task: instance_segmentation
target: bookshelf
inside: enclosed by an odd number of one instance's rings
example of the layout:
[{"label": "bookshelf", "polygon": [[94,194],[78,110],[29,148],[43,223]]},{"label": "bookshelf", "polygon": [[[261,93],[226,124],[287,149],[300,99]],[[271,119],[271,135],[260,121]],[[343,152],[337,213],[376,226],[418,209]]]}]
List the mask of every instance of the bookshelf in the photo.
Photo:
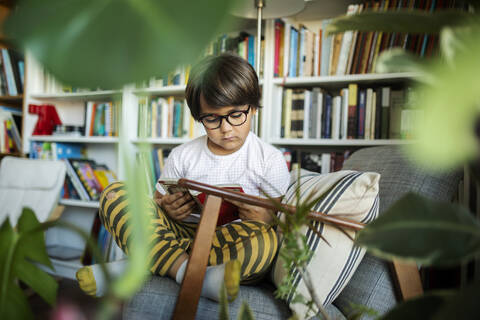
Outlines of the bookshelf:
[{"label": "bookshelf", "polygon": [[[24,157],[23,148],[21,144],[21,138],[23,135],[23,113],[22,113],[24,102],[24,77],[25,63],[20,50],[12,45],[12,41],[4,35],[1,26],[11,11],[12,4],[8,2],[0,4],[0,48],[1,52],[0,85],[0,113],[0,121],[3,121],[0,125],[0,137],[3,142],[6,134],[11,142],[13,147],[5,147],[8,143],[0,143],[0,160],[6,156]],[[5,133],[5,119],[8,123],[8,133]]]},{"label": "bookshelf", "polygon": [[[28,113],[28,104],[54,104],[64,124],[81,126],[85,124],[85,104],[90,101],[103,102],[121,99],[121,109],[117,115],[123,120],[123,133],[126,138],[128,151],[134,154],[138,151],[140,143],[168,149],[189,141],[190,137],[140,137],[138,128],[140,108],[139,101],[145,98],[163,98],[174,97],[180,99],[184,97],[185,84],[165,86],[147,86],[140,88],[130,85],[118,90],[101,90],[70,92],[62,92],[62,86],[53,82],[45,77],[45,71],[33,57],[27,54],[28,67],[26,81],[26,91],[24,97],[15,99],[23,99],[24,120],[23,151],[28,154],[31,141],[81,144],[85,146],[88,156],[98,162],[105,163],[115,172],[121,181],[126,176],[119,150],[120,139],[116,137],[52,135],[44,136],[35,136],[31,134],[37,120],[36,116]],[[403,145],[415,142],[411,140],[393,139],[343,139],[281,138],[278,123],[282,110],[281,96],[284,88],[301,88],[308,89],[319,87],[336,92],[352,83],[362,86],[382,86],[403,87],[418,78],[418,74],[412,73],[368,74],[355,74],[324,76],[274,77],[275,37],[275,20],[266,20],[264,31],[264,55],[262,79],[260,83],[262,87],[262,99],[261,103],[264,107],[261,114],[259,136],[264,140],[278,147],[285,147],[299,150],[318,151],[344,150],[383,145]],[[99,206],[98,201],[86,201],[63,199],[58,202],[67,207],[62,218],[81,227],[85,232],[89,232],[95,213]],[[47,243],[66,243],[74,249],[84,248],[84,240],[61,228],[56,228],[47,232]],[[79,260],[65,261],[53,260],[58,275],[74,277],[73,269],[81,267]],[[302,20],[302,16],[289,18],[292,24],[304,24],[316,31],[322,21]],[[335,14],[346,12],[346,5],[343,1],[339,6],[344,6],[345,12],[336,8]]]}]

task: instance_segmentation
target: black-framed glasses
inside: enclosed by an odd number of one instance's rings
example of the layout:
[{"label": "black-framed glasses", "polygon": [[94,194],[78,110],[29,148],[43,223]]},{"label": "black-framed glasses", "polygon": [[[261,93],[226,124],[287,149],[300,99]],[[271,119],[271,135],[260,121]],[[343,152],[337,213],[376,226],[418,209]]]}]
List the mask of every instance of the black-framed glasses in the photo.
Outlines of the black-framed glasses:
[{"label": "black-framed glasses", "polygon": [[241,111],[236,110],[231,112],[228,114],[223,116],[214,114],[205,115],[199,118],[199,120],[206,128],[211,130],[216,129],[220,127],[224,118],[230,125],[234,126],[238,126],[242,125],[246,122],[248,113],[249,113],[251,107],[249,104],[247,110]]}]

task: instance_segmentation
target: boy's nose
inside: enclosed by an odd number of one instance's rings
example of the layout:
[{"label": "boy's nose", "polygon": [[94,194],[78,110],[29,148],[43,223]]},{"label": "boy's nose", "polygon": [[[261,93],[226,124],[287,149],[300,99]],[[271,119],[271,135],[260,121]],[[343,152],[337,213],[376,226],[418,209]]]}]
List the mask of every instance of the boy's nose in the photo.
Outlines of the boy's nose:
[{"label": "boy's nose", "polygon": [[233,126],[227,121],[225,120],[227,119],[222,119],[222,120],[221,124],[220,129],[222,132],[226,132],[231,131]]}]

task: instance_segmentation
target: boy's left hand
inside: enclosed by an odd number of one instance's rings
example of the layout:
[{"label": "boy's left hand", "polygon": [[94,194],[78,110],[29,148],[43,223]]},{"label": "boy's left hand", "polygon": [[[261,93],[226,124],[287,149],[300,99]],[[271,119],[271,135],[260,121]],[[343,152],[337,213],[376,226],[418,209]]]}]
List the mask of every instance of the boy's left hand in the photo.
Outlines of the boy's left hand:
[{"label": "boy's left hand", "polygon": [[247,204],[237,201],[229,200],[225,200],[235,205],[239,210],[239,218],[242,220],[248,220],[261,221],[265,223],[270,224],[273,222],[272,211],[268,209],[260,207]]}]

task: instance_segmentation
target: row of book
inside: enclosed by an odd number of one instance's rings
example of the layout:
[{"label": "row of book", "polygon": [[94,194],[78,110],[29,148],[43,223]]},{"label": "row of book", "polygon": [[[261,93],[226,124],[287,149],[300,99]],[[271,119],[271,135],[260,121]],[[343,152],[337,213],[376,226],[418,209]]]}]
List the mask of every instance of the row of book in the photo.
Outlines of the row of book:
[{"label": "row of book", "polygon": [[171,150],[172,149],[154,148],[148,151],[141,151],[137,153],[136,158],[137,167],[142,168],[145,178],[147,184],[145,189],[150,193],[148,194],[153,194],[156,183],[161,174],[164,167],[165,162]]},{"label": "row of book", "polygon": [[[318,32],[310,30],[304,25],[295,23],[280,19],[275,19],[275,41],[274,74],[278,77],[345,75],[346,74],[359,74],[375,72],[377,58],[382,51],[396,47],[402,48],[421,57],[428,57],[434,55],[438,44],[438,35],[348,31],[334,35],[327,36],[326,29],[333,19],[324,19]],[[366,1],[362,4],[352,4],[348,6],[346,15],[351,15],[366,11],[376,11],[421,10],[430,12],[452,8],[458,6],[454,0],[431,0],[419,1],[385,0]]]},{"label": "row of book", "polygon": [[175,137],[180,138],[184,137],[193,138],[197,137],[205,133],[203,126],[198,122],[194,120],[184,99],[179,99],[172,96],[167,98],[161,97],[143,97],[139,98],[138,117],[138,137],[143,138],[168,138]]},{"label": "row of book", "polygon": [[[238,55],[246,60],[255,68],[256,58],[257,60],[256,36],[244,31],[242,31],[237,34],[232,35],[222,34],[208,44],[203,55],[218,55],[225,52],[230,52]],[[191,65],[181,66],[177,68],[163,77],[155,77],[151,79],[148,84],[149,87],[158,87],[178,85],[185,85],[188,81]],[[261,52],[263,58],[264,49],[264,38],[261,41]],[[263,59],[260,59],[260,74],[263,74]]]},{"label": "row of book", "polygon": [[91,159],[86,158],[85,148],[80,144],[52,142],[44,142],[32,141],[30,151],[29,157],[33,159],[41,159],[64,160],[67,168],[67,175],[61,193],[61,197],[67,199],[74,199],[86,201],[97,201],[104,188],[113,182],[117,180],[116,174],[105,164],[100,164]]},{"label": "row of book", "polygon": [[0,106],[0,153],[10,153],[21,152],[22,150],[21,135],[17,125],[17,121],[21,124],[21,119],[16,121],[15,117],[16,118],[21,118],[21,112],[20,117],[14,116],[18,113],[17,109],[5,106]]},{"label": "row of book", "polygon": [[286,148],[281,148],[281,150],[287,163],[288,170],[294,171],[299,169],[303,169],[324,174],[341,170],[344,162],[350,155],[351,151],[349,150],[333,152],[321,152],[299,151]]},{"label": "row of book", "polygon": [[85,113],[84,136],[118,136],[120,116],[121,112],[121,102],[117,101],[111,102],[101,102],[87,101],[85,108]]},{"label": "row of book", "polygon": [[15,50],[4,48],[1,49],[0,62],[1,66],[0,71],[0,95],[9,95],[14,96],[23,94],[24,82],[24,76],[25,68],[24,57],[21,53]]},{"label": "row of book", "polygon": [[408,90],[394,90],[390,87],[364,88],[353,83],[346,88],[341,89],[339,94],[333,94],[322,88],[304,89],[297,89],[287,88],[283,90],[282,103],[282,115],[280,127],[280,138],[329,139],[337,140],[342,139],[414,139],[416,126],[422,121],[422,111],[418,109],[405,108]]},{"label": "row of book", "polygon": [[[257,36],[244,31],[239,33],[234,35],[222,34],[208,45],[205,54],[208,55],[217,55],[226,52],[234,53],[247,60],[256,69],[256,59],[258,59],[257,46]],[[260,70],[259,75],[263,74],[264,39],[262,37],[261,42]]]}]

